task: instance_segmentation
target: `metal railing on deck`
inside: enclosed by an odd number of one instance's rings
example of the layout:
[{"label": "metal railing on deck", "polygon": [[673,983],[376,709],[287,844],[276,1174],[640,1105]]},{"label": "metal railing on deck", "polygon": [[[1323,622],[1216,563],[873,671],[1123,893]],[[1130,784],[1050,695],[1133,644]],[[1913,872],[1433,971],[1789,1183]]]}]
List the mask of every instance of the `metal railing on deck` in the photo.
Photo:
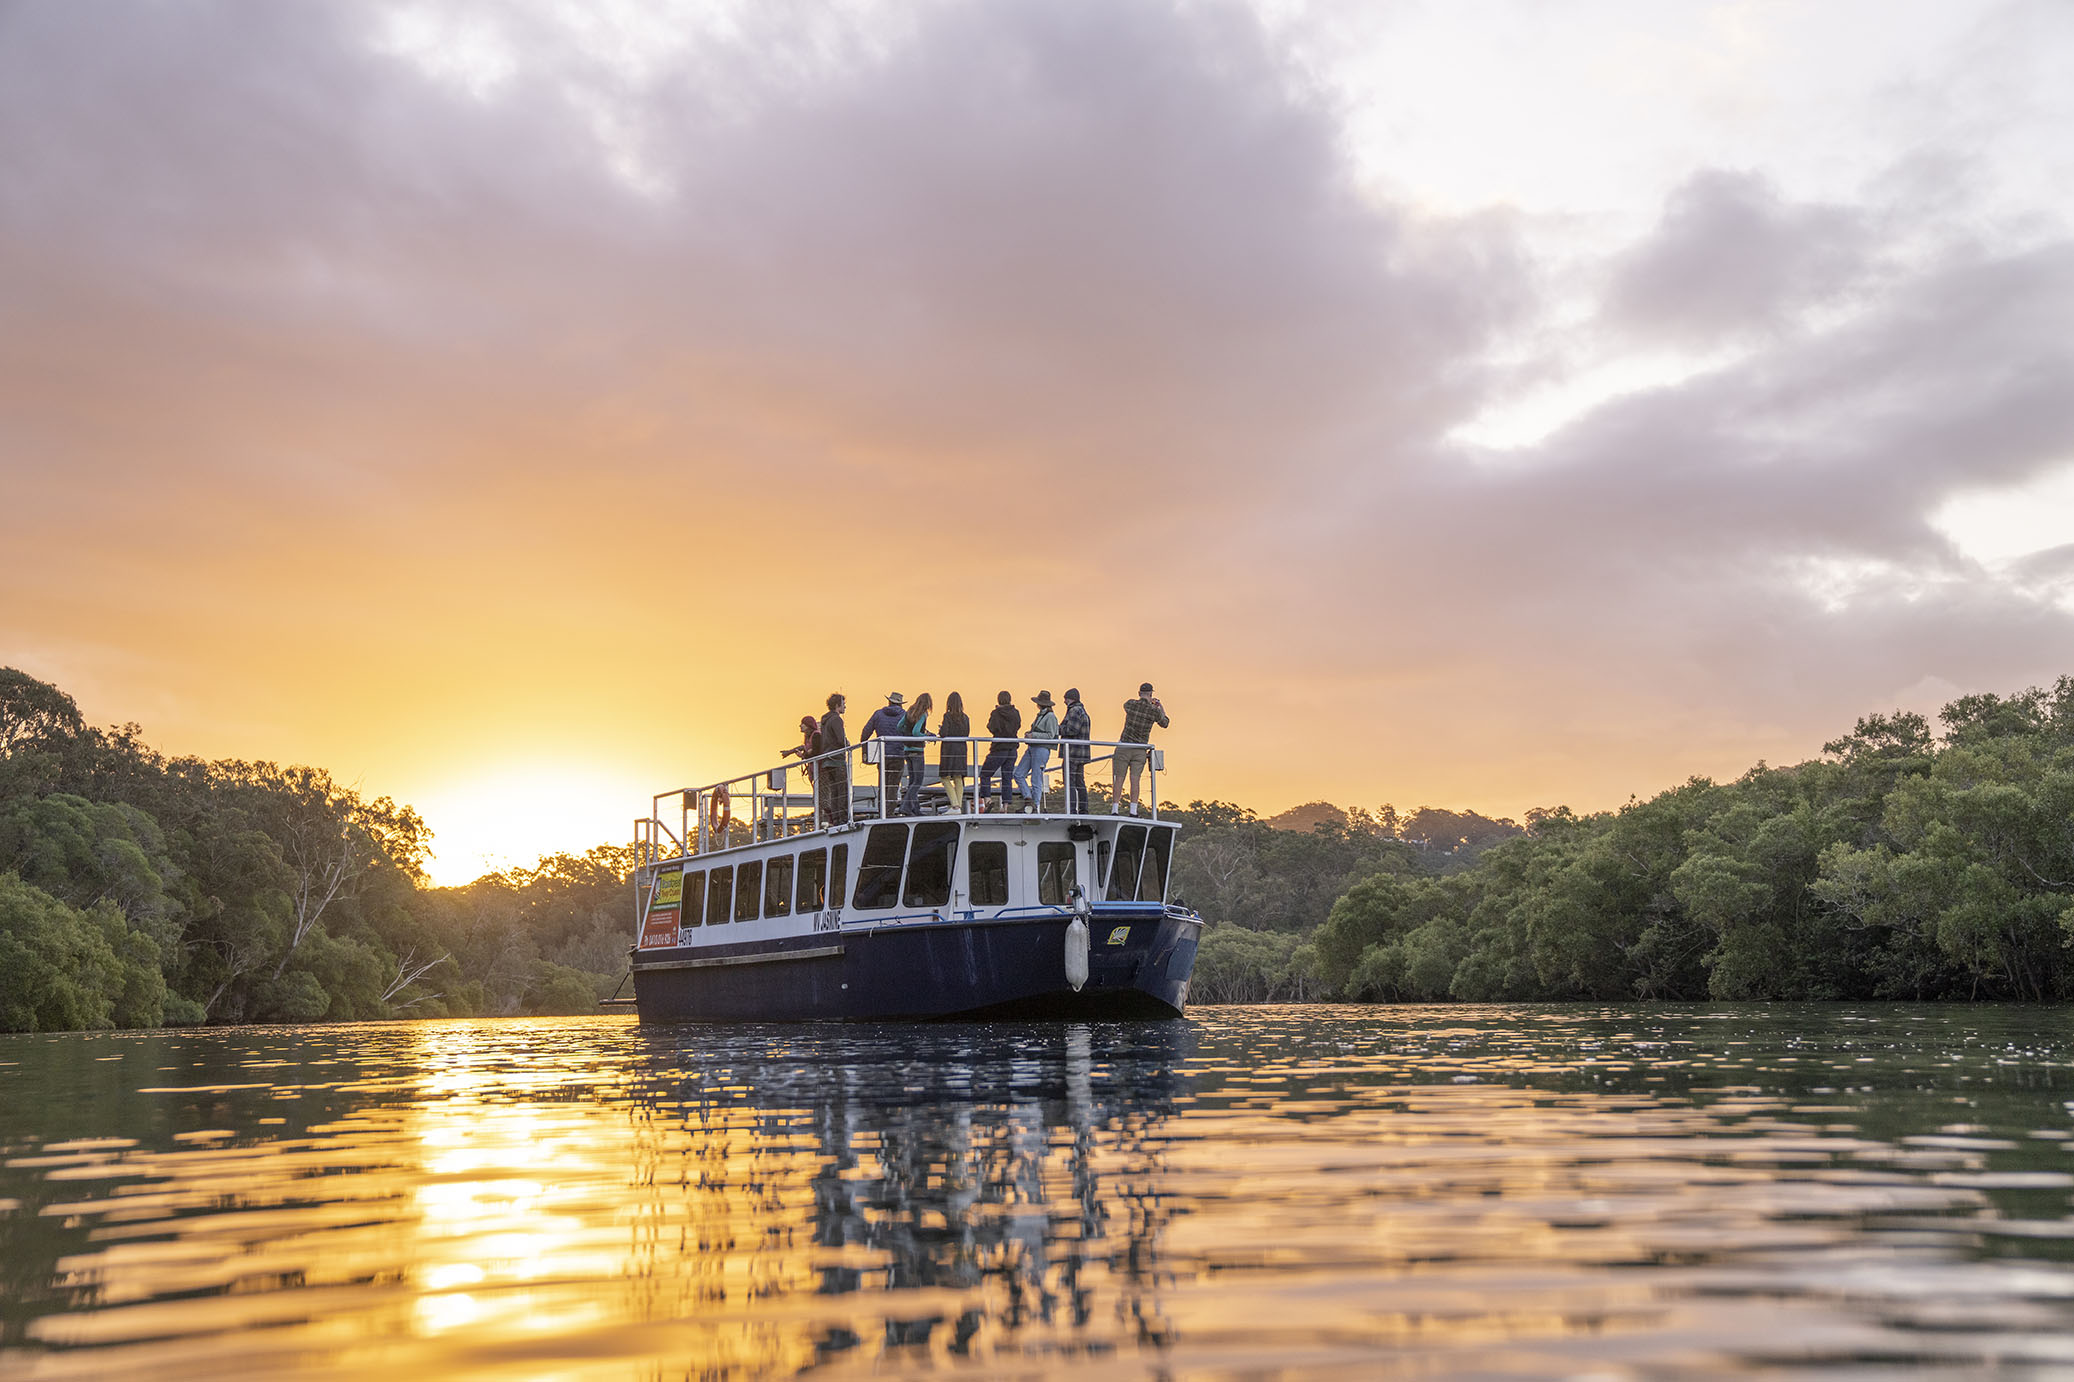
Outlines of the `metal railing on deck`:
[{"label": "metal railing on deck", "polygon": [[[1025,809],[1046,814],[1093,814],[1098,801],[1087,778],[1100,764],[1114,766],[1118,751],[1143,752],[1143,799],[1152,818],[1158,818],[1158,776],[1163,767],[1163,751],[1155,746],[1120,741],[996,739],[989,737],[877,737],[824,754],[699,787],[675,789],[654,795],[649,816],[635,820],[636,860],[644,864],[817,831],[864,820]],[[1050,749],[1041,765],[1033,763],[1021,782],[996,784],[1003,759],[991,756],[997,744],[1014,751],[1006,760],[1011,770],[1022,765],[1030,748]],[[964,770],[945,780],[941,771],[941,747],[964,745]],[[982,770],[987,774],[991,806],[983,805],[976,791]],[[665,803],[674,801],[680,810],[674,831],[664,817]],[[911,791],[907,778],[909,764],[917,764],[919,775]],[[1126,801],[1131,783],[1126,771],[1123,786]],[[1077,764],[1078,782],[1069,780]]]}]

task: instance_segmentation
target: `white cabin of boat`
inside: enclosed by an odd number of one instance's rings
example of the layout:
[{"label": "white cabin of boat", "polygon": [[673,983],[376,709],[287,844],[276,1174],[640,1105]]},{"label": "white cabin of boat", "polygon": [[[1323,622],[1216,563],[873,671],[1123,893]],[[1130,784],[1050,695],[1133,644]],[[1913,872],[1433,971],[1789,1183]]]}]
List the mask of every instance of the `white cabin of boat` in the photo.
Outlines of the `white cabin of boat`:
[{"label": "white cabin of boat", "polygon": [[[656,952],[774,942],[816,933],[1080,915],[1091,919],[1164,913],[1177,823],[1157,815],[1161,751],[1153,749],[1145,770],[1149,794],[1141,814],[1111,813],[1106,802],[1069,792],[1068,763],[1055,753],[1038,791],[1014,810],[982,809],[968,791],[955,811],[931,761],[923,770],[917,814],[885,813],[887,761],[919,741],[935,760],[942,740],[866,742],[811,761],[654,796],[650,814],[636,821],[637,961]],[[1119,743],[1099,740],[1075,747],[1089,773],[1107,768]],[[978,763],[992,740],[967,739],[969,762]],[[676,805],[675,829],[662,812]]]}]

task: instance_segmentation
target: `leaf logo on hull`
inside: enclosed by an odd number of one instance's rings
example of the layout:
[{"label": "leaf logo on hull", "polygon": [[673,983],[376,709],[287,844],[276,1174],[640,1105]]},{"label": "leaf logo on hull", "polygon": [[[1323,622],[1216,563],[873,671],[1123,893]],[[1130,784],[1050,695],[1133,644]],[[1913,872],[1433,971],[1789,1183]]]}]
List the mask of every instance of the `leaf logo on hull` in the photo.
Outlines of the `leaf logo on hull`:
[{"label": "leaf logo on hull", "polygon": [[1130,929],[1128,925],[1114,927],[1109,934],[1106,942],[1107,946],[1122,946],[1126,944],[1129,936]]}]

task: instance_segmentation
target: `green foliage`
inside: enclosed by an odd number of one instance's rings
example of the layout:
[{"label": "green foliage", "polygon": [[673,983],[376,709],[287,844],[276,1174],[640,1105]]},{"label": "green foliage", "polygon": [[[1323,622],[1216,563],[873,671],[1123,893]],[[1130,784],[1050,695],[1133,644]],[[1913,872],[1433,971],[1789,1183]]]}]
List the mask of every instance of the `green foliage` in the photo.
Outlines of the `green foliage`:
[{"label": "green foliage", "polygon": [[[1347,813],[1318,803],[1333,816],[1309,830],[1281,829],[1230,803],[1196,801],[1181,809],[1164,811],[1185,825],[1174,855],[1171,892],[1214,921],[1230,921],[1253,930],[1307,933],[1322,924],[1337,898],[1358,880],[1378,872],[1444,871],[1465,863],[1492,842],[1519,831],[1511,822],[1424,808],[1403,819],[1388,805],[1373,815],[1358,809]],[[1427,832],[1449,833],[1447,848],[1435,848]]]},{"label": "green foliage", "polygon": [[[1697,779],[1621,810],[1580,817],[1565,807],[1527,812],[1525,825],[1440,808],[1348,810],[1314,802],[1271,822],[1234,803],[1197,801],[1173,814],[1187,825],[1173,857],[1172,891],[1207,917],[1193,988],[1198,1001],[1927,998],[2067,999],[2074,982],[2074,676],[2046,690],[1963,696],[1931,722],[1910,712],[1867,716],[1807,764],[1756,768],[1730,784]],[[0,1030],[590,1011],[626,972],[631,852],[608,846],[438,890],[422,877],[430,831],[409,807],[362,795],[314,768],[162,757],[141,742],[136,727],[89,728],[61,690],[0,668]]]},{"label": "green foliage", "polygon": [[410,1014],[589,1010],[626,970],[628,850],[610,848],[556,858],[464,890],[430,890],[421,871],[431,835],[415,812],[386,798],[368,799],[315,768],[163,757],[141,742],[136,727],[90,728],[64,693],[10,669],[0,669],[0,869],[8,882],[0,949],[0,1030],[211,1022],[349,1020]]},{"label": "green foliage", "polygon": [[332,1002],[319,978],[308,970],[297,970],[282,976],[266,978],[260,982],[254,995],[253,1007],[256,1020],[284,1022],[313,1022],[325,1017]]},{"label": "green foliage", "polygon": [[63,748],[84,732],[84,725],[74,700],[65,693],[18,670],[0,667],[0,799],[48,790],[61,769]]},{"label": "green foliage", "polygon": [[523,1004],[523,1011],[532,1014],[576,1014],[594,1011],[601,995],[597,976],[565,966],[542,961]]},{"label": "green foliage", "polygon": [[168,944],[179,936],[178,905],[167,889],[180,878],[157,822],[144,812],[128,804],[91,802],[67,793],[19,801],[0,811],[0,867],[14,870],[25,881],[78,908],[108,900],[132,923]]},{"label": "green foliage", "polygon": [[1364,880],[1347,889],[1316,936],[1319,978],[1330,991],[1351,999],[1615,999],[1620,997],[1758,999],[1873,997],[2058,999],[2074,996],[2074,765],[2074,678],[2062,678],[2051,691],[1967,696],[1944,709],[1942,742],[1920,715],[1869,716],[1825,749],[1830,758],[1778,770],[1761,765],[1730,785],[1698,780],[1614,812],[1580,818],[1566,810],[1528,813],[1529,833],[1487,849],[1451,878],[1420,873]]},{"label": "green foliage", "polygon": [[117,908],[104,901],[80,911],[7,871],[0,874],[0,1031],[51,1031],[84,1028],[157,1026],[161,1020],[166,992],[157,944],[149,935],[130,929]]},{"label": "green foliage", "polygon": [[1256,1003],[1301,1001],[1315,993],[1314,952],[1293,934],[1254,931],[1233,923],[1207,927],[1198,950],[1190,988],[1193,1001],[1209,1003]]},{"label": "green foliage", "polygon": [[0,754],[10,755],[27,746],[53,746],[81,733],[84,725],[73,697],[14,668],[0,668]]}]

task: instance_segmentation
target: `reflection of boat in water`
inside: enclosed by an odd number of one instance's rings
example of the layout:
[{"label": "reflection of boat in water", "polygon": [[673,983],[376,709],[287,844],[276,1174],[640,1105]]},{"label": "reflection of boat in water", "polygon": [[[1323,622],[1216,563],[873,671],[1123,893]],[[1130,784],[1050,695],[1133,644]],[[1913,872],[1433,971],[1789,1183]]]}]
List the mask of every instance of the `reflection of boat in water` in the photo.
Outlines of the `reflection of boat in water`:
[{"label": "reflection of boat in water", "polygon": [[658,1318],[730,1309],[765,1331],[761,1372],[883,1351],[884,1359],[1007,1356],[1166,1337],[1161,1241],[1170,1217],[1162,1171],[1167,1126],[1186,1100],[1193,1024],[1155,1022],[744,1027],[717,1034],[652,1029],[643,1035],[627,1089],[635,1132],[633,1252],[624,1274]]},{"label": "reflection of boat in water", "polygon": [[[1194,912],[1166,899],[1177,822],[1158,817],[1159,753],[1152,754],[1150,816],[1088,815],[1085,794],[1070,802],[1060,763],[1023,814],[953,810],[941,785],[925,779],[915,816],[895,815],[887,780],[906,755],[869,742],[827,754],[807,764],[658,795],[637,825],[637,936],[632,965],[635,1004],[644,1022],[1043,1016],[1090,1019],[1176,1016],[1185,1004],[1202,922]],[[661,818],[666,801],[680,808],[675,830]],[[1097,741],[1086,751],[1111,753],[1120,745]],[[812,776],[794,791],[787,773]],[[973,739],[973,758],[989,740]]]}]

